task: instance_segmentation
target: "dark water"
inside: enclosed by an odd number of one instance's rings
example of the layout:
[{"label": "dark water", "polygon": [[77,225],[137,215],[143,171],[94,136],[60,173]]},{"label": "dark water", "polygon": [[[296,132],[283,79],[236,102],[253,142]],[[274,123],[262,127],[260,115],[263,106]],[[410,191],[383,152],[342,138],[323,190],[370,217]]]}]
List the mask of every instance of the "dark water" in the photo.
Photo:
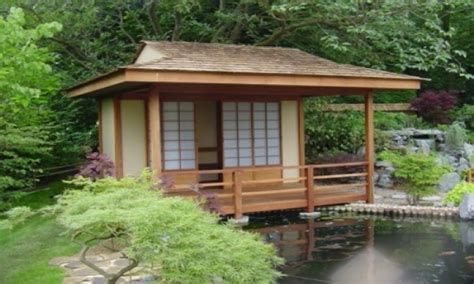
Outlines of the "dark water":
[{"label": "dark water", "polygon": [[447,220],[417,219],[411,218],[397,219],[381,217],[341,215],[327,215],[317,220],[302,220],[295,216],[284,215],[269,217],[251,217],[250,224],[244,229],[260,233],[265,241],[272,243],[278,248],[280,256],[285,257],[286,265],[281,269],[286,276],[281,279],[280,283],[379,283],[383,284],[396,283],[474,283],[474,222],[460,222]]}]

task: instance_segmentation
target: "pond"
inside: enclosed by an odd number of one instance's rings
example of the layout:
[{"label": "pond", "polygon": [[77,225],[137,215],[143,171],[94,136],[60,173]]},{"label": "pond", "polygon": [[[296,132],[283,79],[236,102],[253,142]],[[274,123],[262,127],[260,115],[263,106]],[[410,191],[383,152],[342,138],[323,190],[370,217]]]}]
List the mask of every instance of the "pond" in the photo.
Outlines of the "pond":
[{"label": "pond", "polygon": [[260,233],[265,241],[273,244],[278,248],[279,254],[287,261],[282,271],[285,275],[279,283],[453,283],[474,283],[474,224],[449,220],[380,217],[343,214],[330,214],[315,220],[300,220],[297,215],[257,216],[250,217],[250,224],[244,229]]}]

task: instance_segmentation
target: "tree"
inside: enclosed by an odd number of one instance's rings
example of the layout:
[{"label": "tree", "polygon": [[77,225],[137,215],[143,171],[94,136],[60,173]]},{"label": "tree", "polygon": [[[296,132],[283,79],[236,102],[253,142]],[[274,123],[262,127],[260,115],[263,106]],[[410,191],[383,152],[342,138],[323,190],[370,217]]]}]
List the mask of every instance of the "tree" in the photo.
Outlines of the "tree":
[{"label": "tree", "polygon": [[38,43],[45,38],[50,38],[61,29],[61,24],[54,22],[41,24],[32,28],[25,28],[26,21],[24,13],[21,9],[11,8],[9,15],[5,18],[0,16],[0,154],[0,200],[6,198],[2,191],[31,187],[35,181],[34,176],[42,159],[48,157],[51,144],[48,140],[49,133],[48,126],[49,109],[45,104],[48,94],[56,91],[59,87],[57,77],[53,76],[51,64],[53,57],[47,48],[38,47]]},{"label": "tree", "polygon": [[395,168],[394,176],[403,181],[403,187],[409,195],[409,204],[417,204],[421,196],[422,197],[435,193],[434,187],[437,183],[443,174],[450,172],[450,167],[437,165],[435,157],[426,155],[421,153],[411,153],[401,154],[396,152],[384,151],[378,155],[382,159],[392,162]]},{"label": "tree", "polygon": [[[146,265],[152,263],[158,264],[160,280],[169,283],[209,283],[215,281],[221,281],[225,283],[273,283],[280,274],[274,268],[282,262],[272,245],[263,243],[258,235],[240,230],[231,223],[220,225],[218,216],[201,210],[199,203],[179,197],[163,197],[160,188],[155,184],[150,171],[145,171],[137,178],[127,177],[117,180],[110,177],[94,181],[84,178],[79,178],[72,181],[73,189],[67,191],[58,199],[58,203],[50,209],[74,240],[82,245],[80,256],[81,261],[105,277],[109,283],[114,283],[125,273],[139,264]],[[121,253],[126,258],[130,260],[130,265],[115,273],[106,272],[87,260],[87,253],[92,246],[99,244],[104,240],[110,240],[119,245],[111,249]],[[29,211],[22,209],[12,215],[29,216]]]}]

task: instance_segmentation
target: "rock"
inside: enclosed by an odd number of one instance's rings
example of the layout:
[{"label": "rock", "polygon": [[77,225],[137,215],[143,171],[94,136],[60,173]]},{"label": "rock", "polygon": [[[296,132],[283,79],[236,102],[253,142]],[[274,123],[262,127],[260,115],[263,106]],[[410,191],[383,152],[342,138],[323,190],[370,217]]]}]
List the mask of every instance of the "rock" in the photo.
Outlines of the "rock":
[{"label": "rock", "polygon": [[461,222],[460,225],[460,229],[459,227],[461,237],[461,241],[465,247],[467,247],[473,244],[474,244],[474,225],[470,222]]},{"label": "rock", "polygon": [[102,276],[98,276],[91,278],[90,284],[91,283],[92,284],[106,284],[107,282],[107,280]]},{"label": "rock", "polygon": [[435,143],[434,140],[430,139],[417,139],[416,138],[415,143],[418,148],[418,152],[422,153],[426,155],[429,155],[431,152],[432,147],[434,144]]},{"label": "rock", "polygon": [[393,185],[393,181],[391,177],[391,174],[387,173],[383,173],[379,178],[377,182],[377,184],[379,187],[386,188],[392,188],[394,184]]},{"label": "rock", "polygon": [[464,143],[463,148],[465,154],[467,158],[469,158],[474,155],[474,145],[472,145],[468,143]]},{"label": "rock", "polygon": [[461,178],[459,174],[455,172],[451,172],[451,173],[444,174],[440,179],[438,183],[438,190],[442,192],[446,192],[450,190],[457,184],[461,181]]},{"label": "rock", "polygon": [[389,161],[378,161],[375,166],[377,167],[381,167],[385,168],[392,167],[393,169],[393,164]]},{"label": "rock", "polygon": [[459,165],[457,169],[458,172],[461,172],[465,170],[470,168],[470,164],[468,160],[464,158],[461,157],[459,161]]},{"label": "rock", "polygon": [[463,197],[461,203],[459,207],[459,212],[461,219],[468,220],[473,220],[474,218],[474,193],[466,193]]},{"label": "rock", "polygon": [[400,194],[395,194],[391,195],[391,198],[394,199],[406,199],[407,197],[408,196],[404,193],[398,193]]}]

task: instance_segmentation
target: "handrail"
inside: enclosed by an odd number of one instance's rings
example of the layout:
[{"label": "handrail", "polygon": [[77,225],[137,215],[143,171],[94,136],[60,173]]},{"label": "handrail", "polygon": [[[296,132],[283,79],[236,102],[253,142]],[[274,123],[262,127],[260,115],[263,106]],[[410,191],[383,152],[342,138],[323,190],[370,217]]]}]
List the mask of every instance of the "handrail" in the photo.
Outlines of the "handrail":
[{"label": "handrail", "polygon": [[[274,207],[266,206],[266,197],[288,195],[295,199],[300,193],[304,193],[304,197],[297,197],[308,201],[304,209],[308,212],[314,212],[314,207],[316,202],[321,203],[318,199],[323,194],[345,190],[348,191],[359,188],[364,187],[368,188],[368,161],[358,161],[356,162],[319,164],[288,166],[276,166],[245,168],[234,168],[203,170],[169,171],[162,172],[163,174],[177,177],[187,175],[201,188],[209,188],[214,187],[223,190],[215,192],[217,198],[231,200],[230,203],[223,206],[229,212],[234,213],[236,218],[240,218],[246,210],[254,210],[256,207],[255,203],[251,204],[244,204],[244,196],[246,201],[251,202],[248,198],[257,197],[251,201],[259,203],[264,210]],[[365,177],[365,182],[353,183],[327,184],[316,184],[315,181],[333,180],[353,177]],[[356,173],[349,173],[325,174],[319,171],[326,168],[347,168],[349,167],[359,167]],[[225,179],[220,181],[199,181],[201,176],[208,174],[229,174],[230,180]],[[255,180],[251,174],[266,171],[280,171],[280,176],[271,178],[271,174],[266,178]],[[286,184],[288,185],[272,189],[271,187],[263,189],[257,185],[269,185],[271,184]],[[292,170],[297,171],[292,177],[283,177],[283,171]],[[181,183],[176,185],[173,189],[182,189],[189,188],[189,184],[185,184]],[[173,190],[169,193],[180,193],[180,191]],[[289,199],[289,203],[296,201]],[[297,205],[301,205],[301,199]]]}]

